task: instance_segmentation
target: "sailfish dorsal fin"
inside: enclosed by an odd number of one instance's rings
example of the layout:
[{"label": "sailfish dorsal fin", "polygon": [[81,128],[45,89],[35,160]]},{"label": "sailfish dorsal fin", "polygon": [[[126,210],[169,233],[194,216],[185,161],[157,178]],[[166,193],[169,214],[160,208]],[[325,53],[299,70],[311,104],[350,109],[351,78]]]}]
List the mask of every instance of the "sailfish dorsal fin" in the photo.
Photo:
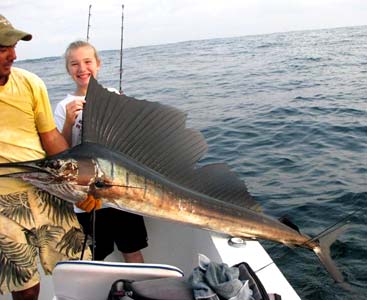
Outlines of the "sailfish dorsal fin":
[{"label": "sailfish dorsal fin", "polygon": [[224,164],[215,164],[197,168],[196,163],[207,152],[207,144],[202,134],[198,131],[186,127],[186,114],[176,108],[156,102],[151,102],[110,92],[99,84],[95,79],[91,78],[89,83],[83,115],[82,144],[87,142],[99,144],[111,150],[122,154],[159,173],[169,179],[186,187],[220,200],[254,209],[259,206],[249,194],[244,183]]}]

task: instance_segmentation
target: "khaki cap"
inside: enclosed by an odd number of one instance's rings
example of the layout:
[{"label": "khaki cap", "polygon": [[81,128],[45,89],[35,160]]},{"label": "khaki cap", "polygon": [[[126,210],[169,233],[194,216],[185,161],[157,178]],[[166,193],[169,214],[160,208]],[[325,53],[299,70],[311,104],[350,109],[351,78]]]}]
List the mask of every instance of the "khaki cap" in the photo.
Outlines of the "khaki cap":
[{"label": "khaki cap", "polygon": [[4,16],[0,15],[0,45],[3,46],[11,46],[15,44],[20,40],[28,41],[32,39],[32,35],[28,33],[15,29],[12,25]]}]

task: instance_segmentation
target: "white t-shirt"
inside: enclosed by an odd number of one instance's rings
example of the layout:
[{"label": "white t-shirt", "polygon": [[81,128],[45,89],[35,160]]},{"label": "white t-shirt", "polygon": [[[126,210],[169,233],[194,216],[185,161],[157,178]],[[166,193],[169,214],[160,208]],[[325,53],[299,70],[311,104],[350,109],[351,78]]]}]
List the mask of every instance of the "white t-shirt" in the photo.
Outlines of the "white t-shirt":
[{"label": "white t-shirt", "polygon": [[[62,132],[66,117],[66,105],[74,100],[84,100],[85,96],[76,96],[69,94],[64,99],[57,104],[54,114],[54,117],[56,125],[59,131]],[[81,139],[82,117],[82,112],[80,112],[75,121],[75,123],[72,129],[72,142],[71,146],[73,147],[81,143]]]},{"label": "white t-shirt", "polygon": [[[56,125],[59,131],[62,132],[64,124],[66,117],[66,105],[72,101],[80,99],[80,100],[84,100],[85,96],[77,96],[69,94],[62,100],[58,103],[54,112],[54,117]],[[72,129],[72,147],[73,147],[81,143],[82,121],[82,110],[78,115],[75,121],[74,125]],[[77,213],[85,212],[74,205],[74,211]],[[109,91],[118,93],[117,89],[108,88]],[[102,207],[103,208],[107,207],[104,204]]]}]

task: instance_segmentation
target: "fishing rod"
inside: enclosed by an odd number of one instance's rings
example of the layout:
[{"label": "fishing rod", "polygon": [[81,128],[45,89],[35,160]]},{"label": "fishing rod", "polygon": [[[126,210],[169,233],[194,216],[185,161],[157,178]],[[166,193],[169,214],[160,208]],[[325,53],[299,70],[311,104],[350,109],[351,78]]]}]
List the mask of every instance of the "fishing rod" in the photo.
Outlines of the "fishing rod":
[{"label": "fishing rod", "polygon": [[122,94],[123,94],[122,85],[122,76],[123,70],[122,66],[123,50],[123,32],[124,14],[124,4],[122,4],[122,12],[121,29],[121,37],[120,54],[120,69],[119,88],[119,93]]},{"label": "fishing rod", "polygon": [[[122,66],[123,48],[123,33],[124,11],[124,4],[122,4],[122,9],[121,30],[121,36],[120,57],[120,68],[119,89],[119,93],[121,94],[123,93],[122,88],[122,76],[123,70]],[[90,222],[92,226],[92,259],[94,259],[95,255],[95,228],[96,212],[94,208],[90,214],[91,214],[90,219],[91,217]],[[89,33],[90,25],[91,9],[92,5],[89,5],[88,23],[87,32],[87,41],[89,41]],[[84,254],[85,249],[87,240],[87,234],[86,234],[82,249],[81,258],[79,259],[82,259]]]},{"label": "fishing rod", "polygon": [[88,22],[87,31],[87,41],[89,41],[89,34],[90,24],[91,10],[92,5],[90,3],[89,8]]},{"label": "fishing rod", "polygon": [[[95,226],[96,214],[96,210],[94,209],[88,214],[90,214],[90,218],[89,223],[91,223],[92,231],[91,237],[92,239],[91,244],[92,242],[92,250],[91,248],[92,256],[92,260],[96,259],[95,258]],[[90,3],[89,8],[88,18],[87,35],[87,42],[89,42],[89,33],[91,25],[90,26],[91,10],[92,5]],[[83,258],[87,242],[88,236],[88,235],[89,234],[85,233],[84,241],[82,247],[81,255],[80,260],[83,260]]]}]

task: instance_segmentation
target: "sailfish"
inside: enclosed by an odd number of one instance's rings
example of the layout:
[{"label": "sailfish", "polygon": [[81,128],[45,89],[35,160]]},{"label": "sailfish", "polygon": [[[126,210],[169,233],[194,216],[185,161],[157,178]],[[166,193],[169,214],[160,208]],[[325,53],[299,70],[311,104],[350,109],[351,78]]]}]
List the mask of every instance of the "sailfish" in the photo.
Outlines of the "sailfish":
[{"label": "sailfish", "polygon": [[110,92],[98,83],[95,79],[91,77],[86,97],[86,104],[83,112],[82,143],[58,155],[34,161],[1,164],[0,168],[16,167],[18,171],[1,176],[20,178],[49,193],[72,203],[84,200],[88,197],[99,199],[107,206],[146,216],[177,222],[220,233],[232,237],[240,237],[246,239],[265,239],[291,246],[297,246],[313,250],[336,282],[344,282],[343,276],[331,258],[330,253],[330,246],[345,229],[347,224],[335,226],[314,238],[300,232],[298,228],[291,223],[278,220],[261,212],[258,204],[248,191],[245,184],[226,164],[220,163],[199,166],[199,161],[207,151],[207,144],[203,136],[199,131],[186,127],[186,114],[176,108],[156,102],[151,102]]}]

